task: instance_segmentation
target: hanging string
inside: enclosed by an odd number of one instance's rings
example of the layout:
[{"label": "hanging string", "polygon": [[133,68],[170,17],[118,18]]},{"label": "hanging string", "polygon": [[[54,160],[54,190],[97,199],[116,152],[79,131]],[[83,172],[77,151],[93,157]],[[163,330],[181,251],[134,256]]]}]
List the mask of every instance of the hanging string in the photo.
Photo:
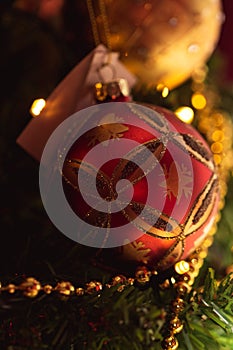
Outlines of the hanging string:
[{"label": "hanging string", "polygon": [[106,9],[106,7],[104,1],[105,0],[99,0],[99,6],[101,18],[103,22],[104,34],[105,34],[106,44],[109,50],[111,51],[112,49],[110,38],[110,30],[108,20]]},{"label": "hanging string", "polygon": [[94,36],[95,45],[97,46],[99,45],[101,41],[100,40],[96,18],[92,2],[92,0],[86,0],[87,8],[88,8],[89,16],[92,28],[93,38]]},{"label": "hanging string", "polygon": [[[111,51],[112,49],[110,37],[110,30],[109,26],[107,13],[105,4],[103,0],[99,0],[97,8],[94,7],[94,3],[93,0],[86,0],[90,20],[92,28],[93,35],[95,43],[96,46],[100,44],[101,42]],[[104,40],[102,39],[104,36]]]}]

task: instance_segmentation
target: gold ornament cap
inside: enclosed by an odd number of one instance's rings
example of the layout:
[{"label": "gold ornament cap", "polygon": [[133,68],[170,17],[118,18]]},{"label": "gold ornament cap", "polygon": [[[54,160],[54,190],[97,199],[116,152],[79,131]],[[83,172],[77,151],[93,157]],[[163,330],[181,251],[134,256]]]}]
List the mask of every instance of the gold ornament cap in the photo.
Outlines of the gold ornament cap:
[{"label": "gold ornament cap", "polygon": [[120,78],[122,79],[118,79],[107,82],[97,82],[95,85],[95,92],[94,92],[96,100],[100,102],[109,101],[113,101],[120,97],[121,96],[125,97],[129,97],[130,95],[130,91],[128,83],[126,79]]}]

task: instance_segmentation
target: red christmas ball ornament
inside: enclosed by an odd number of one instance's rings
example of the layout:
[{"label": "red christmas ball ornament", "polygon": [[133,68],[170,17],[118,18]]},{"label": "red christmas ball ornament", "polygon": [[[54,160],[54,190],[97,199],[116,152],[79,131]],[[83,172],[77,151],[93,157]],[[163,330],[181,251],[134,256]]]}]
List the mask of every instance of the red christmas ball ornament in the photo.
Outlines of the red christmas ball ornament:
[{"label": "red christmas ball ornament", "polygon": [[[90,107],[87,112],[87,118],[96,118],[96,127],[86,128],[68,151],[63,164],[63,187],[66,198],[73,211],[90,229],[85,235],[82,243],[100,248],[97,255],[99,264],[106,268],[110,268],[126,273],[138,266],[145,265],[156,270],[165,270],[181,259],[187,258],[203,241],[213,223],[217,210],[218,196],[218,181],[210,149],[198,132],[190,125],[183,123],[171,111],[150,105],[116,102]],[[95,107],[98,115],[88,112]],[[90,236],[94,243],[90,243]],[[105,233],[100,236],[100,231]]]}]

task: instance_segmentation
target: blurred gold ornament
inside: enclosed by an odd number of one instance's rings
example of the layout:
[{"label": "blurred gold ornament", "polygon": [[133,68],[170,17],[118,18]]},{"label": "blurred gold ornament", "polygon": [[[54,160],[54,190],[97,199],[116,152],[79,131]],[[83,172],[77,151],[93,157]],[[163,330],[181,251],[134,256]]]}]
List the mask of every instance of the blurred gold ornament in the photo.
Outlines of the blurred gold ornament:
[{"label": "blurred gold ornament", "polygon": [[155,85],[162,84],[169,89],[176,87],[192,75],[193,71],[203,65],[212,53],[216,46],[224,16],[222,12],[220,0],[166,0],[162,1],[150,0],[121,0],[117,1],[111,0],[100,0],[96,2],[92,0],[87,0],[93,32],[96,43],[102,42],[111,50],[120,52],[121,59],[127,68],[138,77],[141,82]]}]

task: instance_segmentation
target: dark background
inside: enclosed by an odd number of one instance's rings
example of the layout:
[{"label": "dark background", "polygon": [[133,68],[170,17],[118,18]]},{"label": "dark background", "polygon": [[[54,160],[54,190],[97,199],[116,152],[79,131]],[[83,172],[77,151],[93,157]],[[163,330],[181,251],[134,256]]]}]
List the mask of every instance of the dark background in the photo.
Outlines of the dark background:
[{"label": "dark background", "polygon": [[224,78],[231,81],[233,80],[233,46],[232,42],[233,34],[233,2],[230,0],[223,0],[223,9],[226,17],[223,25],[218,47],[226,63],[226,67],[225,71]]}]

